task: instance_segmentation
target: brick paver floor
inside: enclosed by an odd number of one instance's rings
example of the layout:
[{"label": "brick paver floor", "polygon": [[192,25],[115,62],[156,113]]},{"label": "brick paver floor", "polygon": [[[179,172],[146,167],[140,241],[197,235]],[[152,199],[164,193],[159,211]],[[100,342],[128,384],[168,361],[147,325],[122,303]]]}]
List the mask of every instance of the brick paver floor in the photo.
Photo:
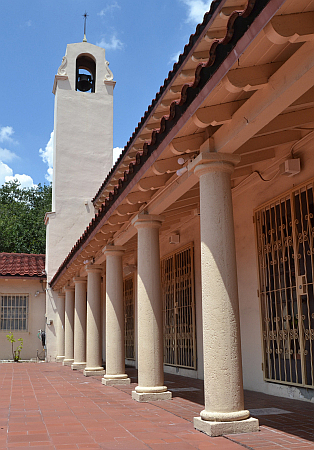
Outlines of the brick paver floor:
[{"label": "brick paver floor", "polygon": [[33,448],[38,450],[107,449],[140,450],[144,449],[165,450],[226,450],[257,449],[265,450],[304,449],[314,449],[314,405],[304,402],[273,397],[251,392],[246,393],[246,407],[255,410],[255,416],[260,419],[261,432],[212,438],[194,429],[192,422],[193,416],[198,416],[203,404],[203,383],[199,380],[165,374],[166,383],[173,392],[173,400],[148,403],[139,403],[132,400],[130,394],[135,385],[136,372],[133,368],[127,370],[132,382],[131,386],[117,388],[102,385],[100,377],[84,377],[82,373],[55,363],[0,363],[0,449],[10,449]]}]

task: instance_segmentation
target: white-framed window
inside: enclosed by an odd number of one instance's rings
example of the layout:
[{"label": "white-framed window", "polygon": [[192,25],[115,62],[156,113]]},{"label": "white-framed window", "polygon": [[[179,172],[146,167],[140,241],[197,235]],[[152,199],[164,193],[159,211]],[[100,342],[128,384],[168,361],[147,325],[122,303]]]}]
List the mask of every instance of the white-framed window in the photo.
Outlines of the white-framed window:
[{"label": "white-framed window", "polygon": [[29,297],[27,294],[1,294],[1,330],[8,331],[12,331],[16,330],[21,331],[28,331],[28,319]]}]

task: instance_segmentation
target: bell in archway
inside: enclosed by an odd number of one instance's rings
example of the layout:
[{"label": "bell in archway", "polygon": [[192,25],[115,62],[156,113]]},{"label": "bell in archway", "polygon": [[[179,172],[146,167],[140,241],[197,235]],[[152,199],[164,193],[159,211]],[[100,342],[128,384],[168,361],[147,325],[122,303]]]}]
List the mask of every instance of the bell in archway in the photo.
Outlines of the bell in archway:
[{"label": "bell in archway", "polygon": [[77,86],[77,90],[84,92],[86,92],[92,89],[92,79],[91,75],[83,74],[79,74],[78,77]]}]

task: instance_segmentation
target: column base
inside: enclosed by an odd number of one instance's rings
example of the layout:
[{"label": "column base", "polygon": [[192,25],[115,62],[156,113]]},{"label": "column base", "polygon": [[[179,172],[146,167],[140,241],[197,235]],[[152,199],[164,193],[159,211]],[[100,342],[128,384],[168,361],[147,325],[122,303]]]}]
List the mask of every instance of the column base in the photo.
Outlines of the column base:
[{"label": "column base", "polygon": [[167,400],[172,399],[172,392],[168,391],[162,392],[152,392],[144,393],[133,391],[132,392],[132,399],[137,401],[140,402],[146,402],[162,400]]},{"label": "column base", "polygon": [[90,376],[103,376],[105,373],[105,369],[104,371],[103,367],[96,367],[88,368],[86,367],[83,372],[83,375],[87,377]]},{"label": "column base", "polygon": [[198,430],[203,432],[208,435],[213,437],[232,434],[244,433],[255,432],[259,431],[259,420],[251,417],[247,419],[243,420],[226,422],[217,422],[207,421],[200,418],[202,417],[194,417],[194,427]]},{"label": "column base", "polygon": [[56,362],[60,363],[61,362],[62,363],[65,358],[65,356],[57,356],[56,358]]},{"label": "column base", "polygon": [[62,364],[65,366],[71,366],[73,364],[74,360],[75,359],[64,359]]},{"label": "column base", "polygon": [[130,378],[119,378],[121,379],[113,378],[102,378],[102,384],[105,385],[109,386],[120,385],[125,385],[130,384],[131,381]]},{"label": "column base", "polygon": [[86,363],[84,362],[75,362],[71,365],[71,369],[73,370],[77,370],[84,369],[86,367]]}]

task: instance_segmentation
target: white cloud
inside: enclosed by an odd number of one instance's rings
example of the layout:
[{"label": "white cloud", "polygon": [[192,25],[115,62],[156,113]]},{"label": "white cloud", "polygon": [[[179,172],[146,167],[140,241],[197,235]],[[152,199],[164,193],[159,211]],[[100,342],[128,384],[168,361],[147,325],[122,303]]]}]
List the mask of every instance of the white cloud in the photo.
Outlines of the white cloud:
[{"label": "white cloud", "polygon": [[124,43],[123,43],[117,38],[115,34],[112,36],[108,42],[105,38],[100,39],[102,40],[98,42],[97,41],[96,45],[103,48],[107,50],[122,50],[124,46]]},{"label": "white cloud", "polygon": [[110,5],[108,5],[104,8],[98,13],[96,14],[102,17],[107,16],[105,15],[109,12],[112,13],[114,9],[120,9],[122,8],[118,5],[117,0]]},{"label": "white cloud", "polygon": [[41,148],[39,149],[39,153],[43,161],[44,162],[48,164],[47,174],[45,176],[46,180],[50,182],[52,181],[53,171],[53,140],[54,132],[52,132],[50,136],[50,138],[44,150]]},{"label": "white cloud", "polygon": [[210,7],[211,1],[196,0],[181,0],[188,8],[188,13],[187,22],[191,22],[196,24],[202,22],[204,14],[208,11]]},{"label": "white cloud", "polygon": [[13,128],[9,126],[5,126],[0,128],[0,142],[9,141],[13,142],[12,141],[12,136],[14,133],[14,132]]},{"label": "white cloud", "polygon": [[[13,169],[4,162],[10,162],[14,159],[19,158],[15,153],[5,148],[0,148],[0,186],[7,182],[11,181],[16,180],[20,183],[21,187],[34,187],[38,186],[34,184],[33,179],[29,175],[23,174],[14,174]],[[0,143],[5,141],[16,144],[12,137],[14,133],[13,127],[8,126],[0,127]]]},{"label": "white cloud", "polygon": [[29,175],[23,174],[16,174],[13,176],[5,176],[5,182],[13,181],[16,180],[20,183],[21,187],[22,188],[37,187],[36,183],[35,185],[33,181],[33,180]]},{"label": "white cloud", "polygon": [[1,161],[0,162],[0,186],[1,186],[6,182],[17,180],[20,184],[22,188],[25,187],[35,187],[37,186],[33,183],[33,179],[29,176],[25,174],[17,174],[13,175],[13,170],[6,164]]},{"label": "white cloud", "polygon": [[13,175],[13,170],[6,164],[1,161],[0,162],[0,184],[1,186],[5,183],[6,179],[6,177],[9,177]]},{"label": "white cloud", "polygon": [[177,62],[178,62],[179,57],[181,53],[179,50],[178,52],[172,55],[169,61],[169,64],[173,64]]},{"label": "white cloud", "polygon": [[0,161],[2,161],[9,162],[18,157],[15,153],[5,148],[1,148],[0,146]]},{"label": "white cloud", "polygon": [[119,156],[123,150],[123,148],[118,147],[114,147],[116,148],[113,148],[113,165],[116,162]]}]

